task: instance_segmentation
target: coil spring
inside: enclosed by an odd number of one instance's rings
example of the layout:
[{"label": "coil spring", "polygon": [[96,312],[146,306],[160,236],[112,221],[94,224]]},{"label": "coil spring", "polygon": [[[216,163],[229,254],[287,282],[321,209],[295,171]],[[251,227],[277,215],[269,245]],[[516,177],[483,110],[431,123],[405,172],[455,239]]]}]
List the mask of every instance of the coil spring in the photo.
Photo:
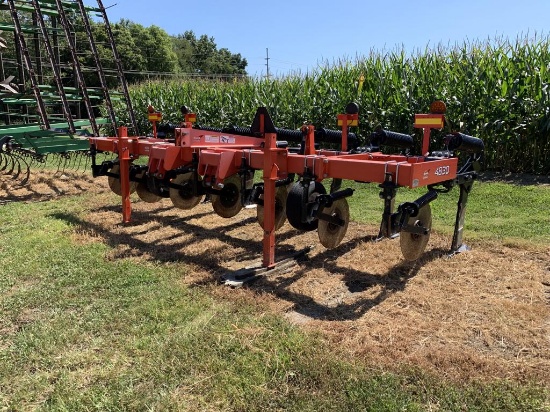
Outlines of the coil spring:
[{"label": "coil spring", "polygon": [[[342,130],[334,130],[322,128],[315,131],[315,139],[319,141],[326,142],[337,143],[341,141],[342,137]],[[348,142],[357,142],[357,137],[355,133],[348,133],[347,138],[348,136]]]},{"label": "coil spring", "polygon": [[378,146],[382,145],[396,147],[409,148],[414,146],[414,141],[412,136],[400,133],[390,131],[386,130],[379,130],[372,133],[370,137],[371,145],[374,146]]},{"label": "coil spring", "polygon": [[[244,127],[232,125],[224,128],[205,127],[201,126],[195,128],[202,130],[234,134],[244,136],[249,136],[253,137],[254,135],[251,127]],[[322,128],[315,131],[315,139],[320,142],[337,143],[341,141],[342,133],[340,130],[334,130]],[[303,139],[303,133],[299,130],[276,128],[277,138],[281,140],[283,139],[288,141],[297,142],[301,142]],[[357,142],[357,137],[355,133],[348,133],[348,142]]]},{"label": "coil spring", "polygon": [[200,130],[216,132],[220,132],[221,133],[223,131],[222,128],[218,128],[205,126],[196,126],[193,128]]},{"label": "coil spring", "polygon": [[243,127],[232,125],[233,126],[229,126],[222,129],[222,132],[245,136],[253,136],[252,132],[251,127]]},{"label": "coil spring", "polygon": [[484,148],[484,144],[482,140],[478,138],[460,133],[456,132],[452,134],[447,136],[448,142],[448,150],[453,151],[458,150],[473,153],[478,153],[483,152]]}]

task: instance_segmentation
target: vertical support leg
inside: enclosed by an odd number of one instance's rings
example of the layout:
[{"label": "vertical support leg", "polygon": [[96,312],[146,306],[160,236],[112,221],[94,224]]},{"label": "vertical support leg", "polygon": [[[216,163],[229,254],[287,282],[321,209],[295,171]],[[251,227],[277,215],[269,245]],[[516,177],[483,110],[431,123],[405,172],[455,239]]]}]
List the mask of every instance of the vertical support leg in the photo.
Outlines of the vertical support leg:
[{"label": "vertical support leg", "polygon": [[452,243],[451,248],[450,254],[459,253],[470,249],[467,246],[463,244],[463,232],[465,217],[467,203],[469,194],[471,190],[473,185],[473,181],[468,181],[459,185],[460,189],[460,193],[459,198],[457,205],[457,212],[455,221],[455,225]]},{"label": "vertical support leg", "polygon": [[346,121],[345,125],[342,126],[342,132],[341,147],[341,151],[343,152],[347,152],[348,148],[347,146],[348,140],[348,125],[347,127],[348,122],[347,115],[346,117]]},{"label": "vertical support leg", "polygon": [[423,132],[422,151],[422,156],[428,156],[429,152],[429,146],[431,133],[431,129],[429,127],[425,127],[424,129],[423,127]]},{"label": "vertical support leg", "polygon": [[305,136],[305,147],[304,154],[307,155],[314,155],[315,153],[315,147],[314,134],[315,130],[313,125],[304,125],[302,128],[302,132]]},{"label": "vertical support leg", "polygon": [[394,236],[393,230],[392,215],[394,213],[395,205],[395,198],[397,190],[397,186],[392,180],[392,175],[387,172],[384,183],[380,184],[379,187],[383,189],[380,193],[380,197],[384,200],[384,210],[381,223],[380,230],[378,236],[378,240],[385,238],[390,238]]},{"label": "vertical support leg", "polygon": [[129,174],[130,166],[130,153],[129,142],[127,134],[127,127],[120,127],[118,130],[118,151],[120,172],[121,191],[122,203],[123,223],[129,223],[131,214],[130,189],[130,178]]},{"label": "vertical support leg", "polygon": [[264,160],[263,176],[264,186],[264,216],[263,257],[262,266],[268,268],[274,267],[275,263],[275,197],[277,174],[278,168],[276,162],[276,133],[265,133]]},{"label": "vertical support leg", "polygon": [[334,193],[340,190],[341,188],[342,183],[342,179],[336,178],[334,178],[331,183],[330,189],[330,193]]}]

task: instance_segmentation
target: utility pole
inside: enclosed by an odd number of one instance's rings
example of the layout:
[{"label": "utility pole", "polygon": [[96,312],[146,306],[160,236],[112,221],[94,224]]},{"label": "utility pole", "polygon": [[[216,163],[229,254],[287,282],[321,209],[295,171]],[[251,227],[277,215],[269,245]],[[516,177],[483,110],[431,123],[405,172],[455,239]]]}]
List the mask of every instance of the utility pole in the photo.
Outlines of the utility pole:
[{"label": "utility pole", "polygon": [[269,68],[269,58],[270,60],[269,55],[268,48],[266,48],[266,59],[265,57],[266,62],[267,72],[266,76],[269,80],[270,77]]}]

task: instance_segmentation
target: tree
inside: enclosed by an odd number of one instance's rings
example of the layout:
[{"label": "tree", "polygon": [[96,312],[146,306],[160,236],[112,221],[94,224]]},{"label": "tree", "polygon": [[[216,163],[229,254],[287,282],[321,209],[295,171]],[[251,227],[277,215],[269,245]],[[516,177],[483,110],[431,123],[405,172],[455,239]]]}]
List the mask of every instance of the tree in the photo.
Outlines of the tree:
[{"label": "tree", "polygon": [[[154,73],[174,73],[179,72],[206,75],[213,74],[236,75],[246,75],[247,61],[241,55],[232,53],[226,48],[218,49],[213,37],[202,35],[198,38],[192,30],[176,36],[169,36],[166,31],[155,25],[148,27],[122,18],[120,21],[111,25],[112,33],[125,74],[127,81],[131,83],[142,81]],[[94,57],[90,51],[89,39],[84,28],[82,18],[77,15],[70,15],[71,32],[73,32],[79,61],[83,70],[86,86],[95,87],[100,85]],[[104,70],[107,74],[106,78],[108,87],[118,87],[118,80],[114,72],[116,65],[103,23],[90,19],[92,35]],[[55,49],[60,51],[60,69],[63,82],[66,86],[75,86],[75,81],[71,56],[64,34],[58,32],[57,38],[59,46]],[[4,61],[15,60],[16,56],[12,33],[3,33],[11,47],[0,51]],[[43,49],[40,45],[41,62],[45,65],[43,70],[48,82],[53,85],[52,74]],[[31,13],[21,13],[21,18],[27,26],[32,26]],[[8,11],[0,9],[0,21],[12,22]],[[33,49],[31,53],[35,58],[34,46],[30,40],[30,35],[26,35],[29,47]],[[10,70],[14,71],[11,64]]]},{"label": "tree", "polygon": [[176,72],[178,68],[177,56],[173,48],[171,38],[164,30],[159,27],[154,25],[149,27],[145,27],[139,24],[126,20],[121,20],[120,24],[125,25],[129,30],[136,46],[139,50],[142,57],[145,61],[145,70],[152,72]]},{"label": "tree", "polygon": [[178,59],[179,66],[182,72],[205,74],[216,74],[245,75],[246,71],[247,61],[239,54],[233,54],[226,48],[218,49],[213,37],[201,35],[198,39],[193,31],[188,31],[172,38],[173,45]]},{"label": "tree", "polygon": [[[140,81],[148,77],[147,72],[178,72],[178,58],[173,49],[171,38],[165,31],[157,26],[145,27],[124,18],[117,23],[111,25],[112,32],[116,47],[124,69],[127,81],[131,83]],[[107,70],[116,68],[111,48],[108,43],[108,38],[103,23],[92,23],[92,31],[103,68]],[[89,67],[95,66],[93,56],[88,53],[80,57],[81,63]],[[77,30],[77,43],[84,47],[88,40],[83,30]],[[98,86],[95,72],[87,73],[86,82],[88,86]],[[114,76],[109,76],[107,80],[109,86],[114,86],[119,83]]]}]

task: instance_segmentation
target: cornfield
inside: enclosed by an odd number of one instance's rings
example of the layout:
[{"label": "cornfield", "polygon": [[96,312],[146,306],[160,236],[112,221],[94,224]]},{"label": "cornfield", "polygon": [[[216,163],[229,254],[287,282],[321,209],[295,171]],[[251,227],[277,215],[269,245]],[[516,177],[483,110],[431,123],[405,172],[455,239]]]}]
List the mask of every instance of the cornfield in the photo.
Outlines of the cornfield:
[{"label": "cornfield", "polygon": [[433,100],[440,99],[446,102],[448,119],[454,122],[453,128],[484,139],[486,145],[485,168],[507,172],[550,173],[550,36],[529,37],[524,36],[512,41],[505,39],[469,42],[459,45],[438,47],[409,54],[402,49],[389,52],[371,51],[368,56],[352,61],[343,61],[320,67],[311,73],[271,79],[258,78],[230,81],[182,80],[178,81],[152,81],[131,87],[131,95],[143,131],[151,128],[147,121],[146,110],[149,103],[163,113],[165,121],[178,122],[182,119],[178,108],[185,104],[196,112],[201,123],[210,126],[249,125],[258,106],[268,107],[276,126],[296,129],[307,121],[319,127],[336,128],[335,115],[343,110],[348,102],[355,100],[361,107],[359,134],[365,138],[378,125],[398,132],[413,134],[412,122],[414,114],[425,112]]}]

